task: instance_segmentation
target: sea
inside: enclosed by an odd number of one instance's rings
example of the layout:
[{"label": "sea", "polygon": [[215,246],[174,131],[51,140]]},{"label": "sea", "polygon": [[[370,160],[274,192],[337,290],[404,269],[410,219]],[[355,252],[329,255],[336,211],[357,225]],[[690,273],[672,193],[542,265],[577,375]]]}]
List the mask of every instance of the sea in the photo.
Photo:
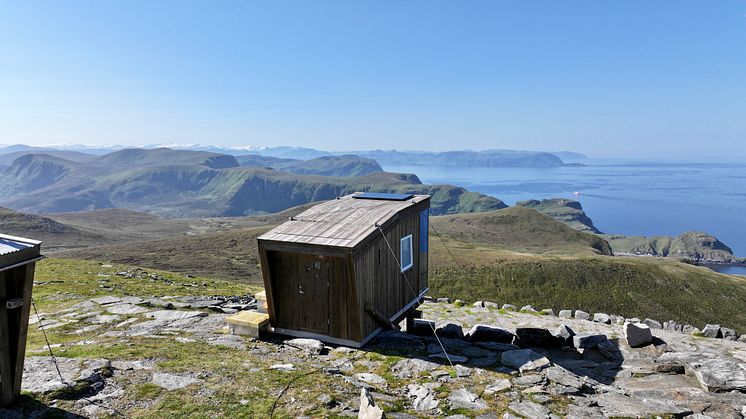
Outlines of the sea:
[{"label": "sea", "polygon": [[[423,183],[455,185],[496,197],[511,205],[521,200],[560,197],[578,200],[597,228],[605,233],[641,236],[654,236],[659,235],[676,236],[687,231],[703,231],[714,235],[731,248],[736,256],[746,257],[746,164],[726,163],[692,163],[686,162],[588,159],[582,161],[582,166],[569,166],[546,168],[445,167],[429,166],[386,166],[383,170],[401,173],[415,173]],[[712,268],[732,274],[746,275],[746,267],[715,266]]]}]

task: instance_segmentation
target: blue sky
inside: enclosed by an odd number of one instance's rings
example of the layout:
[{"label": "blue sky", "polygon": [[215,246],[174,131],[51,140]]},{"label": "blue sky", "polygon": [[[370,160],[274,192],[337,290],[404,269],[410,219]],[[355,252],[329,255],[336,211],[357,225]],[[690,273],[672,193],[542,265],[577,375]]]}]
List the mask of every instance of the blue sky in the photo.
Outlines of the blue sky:
[{"label": "blue sky", "polygon": [[544,1],[358,1],[236,2],[100,1],[0,2],[0,143],[52,144],[57,143],[113,144],[190,143],[233,145],[293,145],[335,150],[387,148],[432,150],[504,148],[538,150],[574,150],[598,157],[618,157],[732,160],[746,155],[746,1]]}]

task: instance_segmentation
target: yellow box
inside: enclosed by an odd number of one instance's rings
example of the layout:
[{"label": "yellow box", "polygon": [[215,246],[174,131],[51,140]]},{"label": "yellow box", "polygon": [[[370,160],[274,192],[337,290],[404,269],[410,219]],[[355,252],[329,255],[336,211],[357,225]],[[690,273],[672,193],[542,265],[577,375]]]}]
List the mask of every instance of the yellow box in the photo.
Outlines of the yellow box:
[{"label": "yellow box", "polygon": [[226,321],[230,324],[238,325],[242,326],[261,327],[269,322],[269,315],[265,313],[261,313],[252,311],[242,311],[238,313],[233,315],[226,318]]},{"label": "yellow box", "polygon": [[253,337],[260,337],[260,332],[269,330],[269,318],[268,314],[256,312],[257,311],[243,311],[226,318],[228,325],[229,334]]}]

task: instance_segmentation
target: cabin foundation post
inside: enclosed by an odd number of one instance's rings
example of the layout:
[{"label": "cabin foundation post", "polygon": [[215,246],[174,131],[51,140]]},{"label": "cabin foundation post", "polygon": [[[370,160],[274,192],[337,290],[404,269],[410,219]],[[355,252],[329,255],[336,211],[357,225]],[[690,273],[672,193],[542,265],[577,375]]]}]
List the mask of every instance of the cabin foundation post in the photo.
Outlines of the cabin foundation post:
[{"label": "cabin foundation post", "polygon": [[411,309],[406,315],[406,331],[410,331],[414,329],[414,323],[415,319],[421,319],[422,317],[422,311],[416,308]]}]

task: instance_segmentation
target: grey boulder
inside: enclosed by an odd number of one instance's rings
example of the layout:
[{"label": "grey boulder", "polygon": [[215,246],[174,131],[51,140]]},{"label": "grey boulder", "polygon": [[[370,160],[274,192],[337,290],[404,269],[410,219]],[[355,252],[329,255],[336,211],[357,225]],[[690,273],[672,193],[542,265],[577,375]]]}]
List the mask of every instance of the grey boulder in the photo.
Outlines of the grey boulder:
[{"label": "grey boulder", "polygon": [[464,335],[463,330],[461,324],[453,322],[442,322],[436,327],[435,331],[437,336],[441,337],[457,339],[463,339]]},{"label": "grey boulder", "polygon": [[519,349],[521,350],[506,351],[501,353],[501,363],[504,365],[520,371],[521,373],[529,371],[541,370],[551,365],[550,361],[545,357],[529,349]]},{"label": "grey boulder", "polygon": [[652,329],[663,329],[663,327],[661,323],[657,321],[652,319],[647,318],[641,322],[647,325]]},{"label": "grey boulder", "polygon": [[585,320],[590,320],[590,314],[581,310],[576,310],[574,314],[574,317],[578,319]]},{"label": "grey boulder", "polygon": [[595,313],[593,316],[593,321],[596,322],[607,324],[611,324],[611,319],[609,315],[605,313]]},{"label": "grey boulder", "polygon": [[625,322],[624,327],[625,339],[630,347],[641,347],[652,343],[652,334],[649,326],[641,323],[633,323]]},{"label": "grey boulder", "polygon": [[559,339],[546,329],[540,328],[516,328],[516,339],[515,344],[521,347],[556,347],[561,345],[560,339]]},{"label": "grey boulder", "polygon": [[721,338],[723,337],[722,330],[720,326],[721,325],[713,324],[707,324],[702,331],[702,333],[705,337],[714,338]]},{"label": "grey boulder", "polygon": [[472,342],[487,342],[512,343],[514,334],[506,330],[492,326],[477,324],[471,328],[469,332],[466,336],[466,339]]}]

